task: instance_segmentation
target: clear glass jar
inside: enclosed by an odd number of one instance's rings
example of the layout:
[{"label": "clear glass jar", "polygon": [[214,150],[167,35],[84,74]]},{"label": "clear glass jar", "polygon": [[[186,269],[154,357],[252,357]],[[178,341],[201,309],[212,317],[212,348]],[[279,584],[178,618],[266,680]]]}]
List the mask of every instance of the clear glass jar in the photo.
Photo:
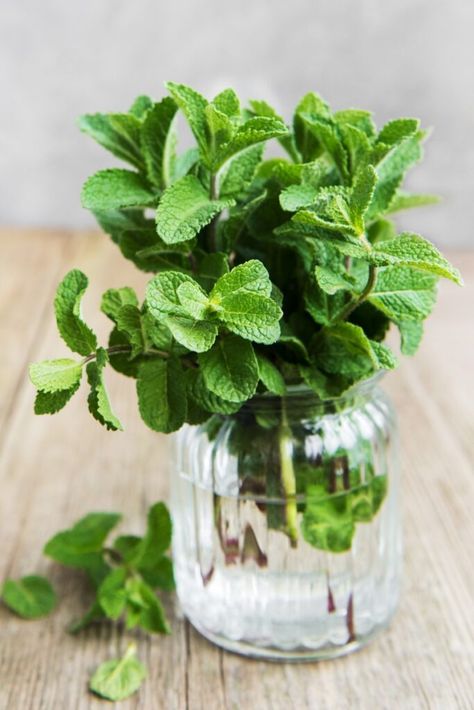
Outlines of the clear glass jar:
[{"label": "clear glass jar", "polygon": [[235,415],[216,417],[201,427],[186,426],[176,435],[171,501],[174,524],[173,553],[178,596],[184,613],[196,629],[219,646],[253,657],[277,660],[309,660],[335,657],[359,648],[390,622],[399,598],[401,555],[401,532],[399,514],[396,422],[390,401],[372,379],[339,399],[323,403],[305,388],[291,389],[284,398],[266,395],[257,396]]}]

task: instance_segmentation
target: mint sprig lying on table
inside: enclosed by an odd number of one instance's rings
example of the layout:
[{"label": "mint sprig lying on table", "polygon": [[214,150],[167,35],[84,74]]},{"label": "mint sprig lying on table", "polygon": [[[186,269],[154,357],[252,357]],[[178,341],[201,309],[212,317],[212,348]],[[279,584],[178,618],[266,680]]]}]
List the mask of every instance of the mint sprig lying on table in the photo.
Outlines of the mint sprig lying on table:
[{"label": "mint sprig lying on table", "polygon": [[[33,364],[29,373],[38,390],[35,412],[51,414],[61,409],[78,389],[85,367],[90,391],[88,403],[92,415],[110,430],[122,429],[109,401],[103,377],[108,367],[137,379],[138,408],[145,423],[154,430],[171,433],[185,423],[201,423],[214,414],[233,413],[256,394],[268,391],[283,395],[287,385],[305,381],[321,399],[333,398],[377,371],[396,367],[396,358],[383,341],[391,323],[400,330],[402,353],[414,354],[422,336],[422,324],[434,306],[437,280],[441,277],[461,283],[459,272],[423,237],[407,232],[398,235],[390,218],[396,211],[435,202],[433,196],[410,194],[401,189],[405,173],[421,159],[425,133],[414,118],[395,119],[377,130],[370,112],[354,109],[333,112],[320,96],[309,92],[297,105],[290,127],[265,101],[253,101],[244,109],[232,88],[225,90],[209,101],[188,86],[168,83],[169,96],[158,102],[140,96],[127,113],[85,115],[79,127],[130,167],[101,170],[86,181],[81,198],[125,256],[140,269],[153,273],[142,302],[130,287],[108,290],[100,307],[113,323],[108,343],[99,346],[95,334],[81,317],[80,305],[88,280],[79,270],[70,271],[59,286],[55,302],[56,321],[63,340],[81,359],[64,358]],[[174,123],[179,111],[183,112],[197,145],[180,153]],[[283,157],[264,159],[265,144],[272,139],[279,141]]]}]

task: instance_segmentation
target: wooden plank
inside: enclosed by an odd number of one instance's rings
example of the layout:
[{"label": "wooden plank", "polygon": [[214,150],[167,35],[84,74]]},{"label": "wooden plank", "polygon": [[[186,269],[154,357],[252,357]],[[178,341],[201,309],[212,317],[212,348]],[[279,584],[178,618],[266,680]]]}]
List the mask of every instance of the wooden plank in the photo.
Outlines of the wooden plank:
[{"label": "wooden plank", "polygon": [[[304,665],[258,663],[223,652],[207,643],[179,617],[172,596],[166,601],[174,632],[167,638],[148,638],[140,633],[126,634],[107,624],[74,638],[65,633],[67,623],[82,612],[88,600],[81,574],[59,568],[42,557],[41,546],[50,535],[92,509],[118,510],[126,515],[122,530],[140,532],[148,504],[167,495],[167,439],[146,430],[137,415],[133,381],[109,376],[110,395],[127,431],[108,434],[91,419],[84,405],[85,392],[78,393],[65,411],[52,418],[32,416],[33,392],[25,377],[26,361],[64,353],[49,305],[59,275],[76,265],[90,276],[91,286],[83,305],[89,322],[104,335],[107,321],[96,312],[101,291],[110,286],[134,285],[142,296],[147,276],[135,271],[104,238],[93,234],[67,236],[17,232],[12,240],[7,232],[2,233],[4,253],[13,255],[0,283],[0,301],[7,297],[10,305],[0,310],[8,351],[2,366],[3,425],[0,431],[0,538],[2,542],[0,578],[36,572],[49,575],[61,595],[60,608],[49,618],[33,622],[22,621],[0,606],[0,707],[8,710],[105,707],[87,692],[87,680],[99,662],[124,650],[128,638],[138,639],[140,655],[149,669],[149,677],[137,695],[117,706],[123,708],[214,710],[257,707],[261,710],[391,708],[440,710],[472,707],[473,634],[472,591],[474,584],[471,549],[474,530],[471,507],[473,435],[472,317],[466,302],[474,290],[474,254],[458,259],[468,282],[463,296],[454,286],[442,286],[439,309],[428,323],[425,341],[417,358],[404,361],[398,373],[388,376],[386,386],[396,402],[401,426],[405,532],[405,585],[400,610],[390,629],[360,653],[332,662]],[[30,287],[24,294],[21,284],[25,278]]]}]

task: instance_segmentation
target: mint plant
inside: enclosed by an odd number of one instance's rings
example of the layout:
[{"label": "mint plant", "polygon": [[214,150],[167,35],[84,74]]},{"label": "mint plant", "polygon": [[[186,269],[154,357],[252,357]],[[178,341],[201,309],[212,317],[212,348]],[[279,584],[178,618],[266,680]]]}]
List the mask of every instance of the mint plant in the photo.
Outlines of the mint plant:
[{"label": "mint plant", "polygon": [[[167,83],[169,95],[157,103],[141,95],[126,113],[83,115],[81,129],[130,167],[100,170],[83,185],[82,201],[127,259],[151,275],[143,302],[129,286],[104,292],[100,308],[111,321],[109,342],[101,344],[81,316],[81,299],[87,287],[87,277],[76,269],[66,275],[58,288],[54,309],[60,336],[77,357],[50,360],[30,365],[30,377],[38,391],[34,410],[39,414],[59,412],[78,389],[85,369],[89,388],[88,404],[91,414],[110,431],[123,428],[108,399],[103,372],[109,367],[136,380],[139,411],[145,423],[155,431],[170,433],[187,424],[205,424],[211,433],[223,418],[250,410],[243,418],[247,433],[273,430],[280,459],[276,475],[287,502],[283,509],[268,510],[269,523],[285,532],[295,545],[298,539],[296,494],[303,490],[312,498],[302,524],[303,535],[314,546],[335,551],[349,549],[355,522],[374,516],[384,496],[380,480],[369,491],[357,475],[358,461],[351,463],[350,493],[331,489],[325,462],[321,481],[296,471],[286,452],[291,429],[285,417],[285,394],[289,386],[306,385],[322,401],[331,401],[378,372],[395,368],[398,360],[383,340],[392,324],[400,331],[402,354],[414,354],[421,340],[424,322],[434,306],[439,277],[461,283],[460,274],[427,239],[409,232],[397,233],[391,216],[396,212],[437,201],[433,196],[407,193],[402,186],[405,173],[421,159],[425,132],[415,118],[394,119],[378,130],[369,111],[351,109],[333,112],[320,96],[309,92],[297,105],[290,126],[265,101],[253,101],[244,109],[232,88],[223,91],[210,101],[186,85]],[[281,397],[282,404],[266,422],[251,408],[255,396],[268,393]],[[183,113],[195,140],[194,147],[180,152],[175,128],[178,111]],[[277,140],[282,157],[264,158],[265,143]],[[239,435],[239,423],[234,432],[232,445],[243,451],[245,431]],[[126,568],[122,566],[109,583],[122,587]],[[121,614],[127,603],[119,593],[113,600]],[[261,455],[256,450],[247,460],[250,467]],[[329,501],[321,513],[322,497]]]}]

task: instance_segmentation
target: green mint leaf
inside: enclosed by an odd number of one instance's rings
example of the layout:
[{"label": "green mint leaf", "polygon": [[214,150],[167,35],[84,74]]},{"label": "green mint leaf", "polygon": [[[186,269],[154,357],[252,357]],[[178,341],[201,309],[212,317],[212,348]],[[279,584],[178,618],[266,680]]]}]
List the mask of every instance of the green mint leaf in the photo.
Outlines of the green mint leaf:
[{"label": "green mint leaf", "polygon": [[315,274],[319,287],[327,294],[332,295],[341,290],[350,290],[354,288],[352,281],[344,274],[335,272],[328,268],[323,266],[315,266]]},{"label": "green mint leaf", "polygon": [[138,690],[146,675],[145,667],[140,663],[136,657],[136,648],[135,644],[131,644],[122,659],[108,661],[100,665],[95,672],[90,681],[90,690],[97,695],[103,698],[114,701],[122,700],[129,697]]},{"label": "green mint leaf", "polygon": [[376,127],[371,112],[358,109],[346,109],[334,113],[334,119],[339,125],[352,127],[363,133],[369,138],[375,137]]},{"label": "green mint leaf", "polygon": [[218,331],[216,324],[204,321],[198,321],[190,317],[182,316],[167,316],[163,318],[163,322],[170,331],[177,342],[186,348],[197,353],[204,352],[210,349],[215,342]]},{"label": "green mint leaf", "polygon": [[58,330],[63,339],[71,350],[85,356],[94,351],[97,346],[97,339],[94,333],[84,322],[81,317],[81,300],[88,284],[88,278],[80,271],[75,269],[69,272],[58,286],[54,303],[55,312]]},{"label": "green mint leaf", "polygon": [[132,105],[129,110],[129,114],[130,114],[141,120],[145,117],[149,109],[151,109],[153,105],[153,101],[149,97],[145,95],[139,95],[134,101]]},{"label": "green mint leaf", "polygon": [[121,308],[126,305],[138,306],[138,299],[134,290],[129,287],[121,287],[123,288],[109,289],[103,294],[100,308],[102,312],[108,316],[112,321],[117,322],[118,315]]},{"label": "green mint leaf", "polygon": [[300,185],[290,185],[281,192],[279,200],[283,210],[291,212],[295,212],[303,208],[309,207],[314,203],[318,189],[309,184],[302,184]]},{"label": "green mint leaf", "polygon": [[139,548],[137,548],[136,554],[133,558],[133,562],[140,570],[153,567],[157,559],[163,555],[170,548],[172,533],[172,524],[169,512],[165,504],[160,501],[151,507],[148,512],[146,533]]},{"label": "green mint leaf", "polygon": [[38,415],[58,413],[68,402],[79,388],[80,383],[80,379],[69,389],[52,392],[46,392],[39,390],[36,395],[34,405],[34,412]]},{"label": "green mint leaf", "polygon": [[203,160],[206,161],[208,154],[208,130],[205,110],[208,104],[207,100],[199,93],[187,86],[167,81],[166,86],[177,105],[182,110],[197,141]]},{"label": "green mint leaf", "polygon": [[205,112],[209,136],[209,151],[212,157],[214,156],[217,150],[218,146],[229,141],[232,137],[234,133],[234,125],[230,118],[227,114],[220,111],[213,103],[206,105]]},{"label": "green mint leaf", "polygon": [[381,369],[386,369],[388,370],[396,368],[398,364],[398,362],[392,351],[388,347],[383,344],[376,341],[371,340],[370,342],[372,350],[378,362],[378,367]]},{"label": "green mint leaf", "polygon": [[388,123],[384,125],[377,137],[377,142],[390,146],[400,142],[404,139],[415,134],[419,131],[419,127],[420,123],[418,119],[406,118],[402,118],[389,121]]},{"label": "green mint leaf", "polygon": [[351,220],[358,234],[364,234],[364,216],[370,204],[374,192],[377,179],[377,175],[372,165],[368,165],[358,171],[355,178],[351,192],[350,203],[350,208]]},{"label": "green mint leaf", "polygon": [[53,536],[46,544],[44,548],[44,554],[64,565],[89,570],[96,570],[102,562],[102,546],[109,533],[120,521],[122,515],[115,513],[90,513],[81,519],[71,528],[60,532]]},{"label": "green mint leaf", "polygon": [[420,321],[427,317],[431,312],[436,300],[436,293],[437,275],[403,266],[384,267],[378,271],[376,283],[370,295],[368,300],[392,320],[409,320]]},{"label": "green mint leaf", "polygon": [[70,359],[58,359],[32,363],[29,367],[29,373],[30,379],[37,389],[43,392],[52,393],[72,390],[76,391],[80,383],[82,375],[82,364]]},{"label": "green mint leaf", "polygon": [[[277,120],[284,124],[285,122],[275,109],[266,102],[261,100],[253,100],[249,102],[254,115],[262,117],[272,118]],[[281,145],[295,162],[299,162],[300,155],[296,147],[293,134],[278,138],[278,140]]]},{"label": "green mint leaf", "polygon": [[147,342],[146,335],[142,321],[142,315],[139,309],[134,305],[124,305],[117,314],[117,327],[119,331],[126,335],[127,339],[131,346],[130,360],[134,358],[147,349]]},{"label": "green mint leaf", "polygon": [[423,335],[423,323],[409,320],[405,321],[402,320],[397,323],[401,337],[401,352],[405,355],[414,355],[418,349]]},{"label": "green mint leaf", "polygon": [[177,106],[173,99],[166,97],[161,101],[155,104],[148,112],[141,128],[141,142],[146,162],[147,176],[152,183],[161,189],[165,189],[171,184],[173,177],[176,138],[173,129],[173,124],[177,110]]},{"label": "green mint leaf", "polygon": [[212,100],[212,104],[221,112],[234,119],[239,120],[240,118],[241,111],[239,98],[233,89],[227,88],[222,91]]},{"label": "green mint leaf", "polygon": [[313,160],[319,156],[322,151],[322,147],[321,143],[308,126],[303,116],[308,114],[325,118],[330,117],[330,112],[328,104],[319,96],[313,92],[309,92],[301,99],[296,108],[293,119],[293,127],[296,145],[298,150],[301,155],[303,162],[308,162]]},{"label": "green mint leaf", "polygon": [[198,273],[196,274],[196,278],[201,286],[208,291],[211,290],[215,283],[220,277],[229,272],[229,264],[227,254],[220,252],[209,253],[203,255],[198,264]]},{"label": "green mint leaf", "polygon": [[191,317],[197,320],[203,320],[207,315],[209,304],[209,300],[207,295],[199,285],[188,281],[178,286],[177,293],[180,304]]},{"label": "green mint leaf", "polygon": [[127,599],[127,595],[125,587],[125,583],[127,578],[127,570],[123,567],[118,567],[110,572],[103,580],[97,592],[97,598],[101,608],[106,616],[114,621],[119,618],[125,610]]},{"label": "green mint leaf", "polygon": [[233,335],[220,338],[209,351],[199,354],[198,358],[206,386],[212,392],[225,400],[233,402],[242,402],[250,398],[255,393],[259,378],[258,363],[252,345],[248,342]]},{"label": "green mint leaf", "polygon": [[140,170],[144,168],[143,158],[140,147],[140,133],[141,125],[140,121],[136,116],[128,114],[105,114],[97,113],[80,116],[79,123],[80,130],[93,138],[101,145],[119,158],[131,164]]},{"label": "green mint leaf", "polygon": [[57,603],[57,598],[54,590],[48,580],[41,576],[31,575],[22,578],[18,580],[7,579],[3,585],[0,596],[8,608],[13,611],[21,617],[27,619],[36,619],[48,615],[55,607]]},{"label": "green mint leaf", "polygon": [[139,367],[137,383],[137,390],[139,409],[142,419],[152,430],[168,433],[178,430],[186,420],[186,395],[181,364],[175,359],[171,358],[167,360],[152,360],[142,363]]},{"label": "green mint leaf", "polygon": [[164,556],[157,559],[155,557],[153,564],[146,568],[141,568],[140,573],[147,584],[153,589],[159,588],[165,591],[174,591],[175,587],[175,583],[172,562],[170,558]]},{"label": "green mint leaf", "polygon": [[314,358],[320,368],[327,372],[346,376],[357,379],[366,375],[378,368],[378,361],[374,354],[369,340],[360,327],[350,323],[337,323],[330,326],[325,326],[318,334],[313,349]]},{"label": "green mint leaf", "polygon": [[439,196],[427,194],[410,194],[399,190],[395,195],[391,201],[387,213],[391,214],[402,210],[420,207],[439,203],[440,199]]},{"label": "green mint leaf", "polygon": [[210,294],[210,301],[218,305],[228,296],[240,295],[246,293],[256,293],[265,296],[270,296],[272,291],[272,286],[268,272],[263,263],[255,259],[253,259],[233,268],[230,272],[219,279]]},{"label": "green mint leaf", "polygon": [[153,206],[156,202],[156,197],[142,176],[134,172],[116,168],[99,171],[89,178],[82,188],[81,199],[83,207],[96,211],[107,210],[113,210],[137,206]]},{"label": "green mint leaf", "polygon": [[[331,295],[319,285],[319,279],[318,282],[310,282],[306,287],[304,294],[305,309],[309,313],[316,323],[323,325],[327,325],[331,323],[344,306],[347,295],[341,289],[337,290]],[[323,280],[326,289],[329,288],[333,290],[329,284],[329,278],[323,276]],[[332,288],[334,286],[333,277],[331,277]],[[321,271],[317,273],[321,276]]]},{"label": "green mint leaf", "polygon": [[[87,374],[88,380],[91,390],[88,399],[89,410],[94,418],[102,424],[109,430],[122,430],[122,426],[120,422],[113,412],[109,401],[103,378],[103,371],[108,361],[108,357],[107,353],[103,348],[99,348],[96,354],[96,358],[95,362],[90,362],[87,366]],[[134,308],[129,306],[124,308]]]},{"label": "green mint leaf", "polygon": [[263,117],[255,117],[249,119],[237,129],[232,139],[222,146],[217,152],[217,156],[213,162],[214,171],[218,169],[230,158],[241,151],[251,146],[268,140],[272,138],[279,138],[288,134],[288,129],[282,122],[275,119]]},{"label": "green mint leaf", "polygon": [[352,540],[355,530],[351,507],[351,497],[349,493],[344,493],[329,495],[321,498],[319,487],[309,485],[307,492],[308,500],[303,517],[301,528],[304,539],[315,548],[335,552],[345,552],[351,548]]},{"label": "green mint leaf", "polygon": [[286,389],[285,381],[279,369],[266,357],[260,353],[256,353],[259,372],[259,378],[266,388],[269,391],[279,396],[284,396]]},{"label": "green mint leaf", "polygon": [[127,619],[127,627],[130,628],[138,624],[142,628],[149,632],[166,634],[170,633],[170,628],[166,619],[162,605],[152,588],[145,582],[141,579],[131,578],[126,583],[129,612]]},{"label": "green mint leaf", "polygon": [[317,368],[315,364],[310,365],[312,366],[300,365],[299,370],[304,381],[318,396],[322,401],[339,397],[353,384],[353,380],[341,375],[327,375]]},{"label": "green mint leaf", "polygon": [[236,157],[229,161],[228,166],[221,181],[219,193],[222,198],[228,197],[235,198],[242,195],[250,186],[255,175],[258,166],[262,159],[263,147],[260,143],[239,153]]},{"label": "green mint leaf", "polygon": [[427,271],[451,280],[459,285],[463,283],[459,271],[448,262],[434,245],[427,241],[419,235],[405,232],[394,239],[382,241],[374,245],[373,256],[374,262],[383,265],[401,265]]},{"label": "green mint leaf", "polygon": [[317,140],[319,144],[333,161],[343,181],[347,180],[349,176],[349,157],[346,149],[343,143],[341,132],[337,124],[332,119],[305,113],[300,116],[305,122],[308,129]]},{"label": "green mint leaf", "polygon": [[122,535],[114,539],[113,546],[114,549],[119,552],[125,562],[131,562],[136,556],[143,539],[141,537],[133,535]]},{"label": "green mint leaf", "polygon": [[232,414],[237,412],[241,408],[241,403],[232,402],[217,395],[208,389],[201,371],[197,369],[193,369],[186,372],[186,386],[189,399],[195,403],[199,408],[208,413],[227,414]]},{"label": "green mint leaf", "polygon": [[282,316],[282,311],[275,301],[268,297],[255,293],[238,293],[222,298],[218,304],[214,304],[214,308],[219,319],[230,331],[248,340],[264,344],[271,344],[277,341],[280,335],[279,321]]},{"label": "green mint leaf", "polygon": [[156,320],[161,320],[163,315],[168,315],[179,316],[187,314],[179,298],[178,289],[185,283],[198,287],[196,282],[192,277],[182,273],[173,271],[167,271],[157,275],[148,283],[146,291],[146,301],[149,311]]},{"label": "green mint leaf", "polygon": [[187,175],[195,166],[199,159],[199,152],[197,148],[189,148],[180,155],[176,156],[173,166],[173,182],[178,180]]},{"label": "green mint leaf", "polygon": [[190,240],[195,237],[198,232],[223,210],[232,205],[234,201],[230,198],[218,200],[212,200],[198,179],[192,175],[188,175],[171,185],[163,194],[156,213],[156,225],[159,236],[168,244],[172,244]]},{"label": "green mint leaf", "polygon": [[144,217],[143,209],[127,209],[123,210],[117,209],[111,210],[94,210],[92,211],[96,219],[103,231],[110,235],[114,243],[118,243],[121,235],[125,231],[146,229],[151,226],[153,229],[154,223]]}]

